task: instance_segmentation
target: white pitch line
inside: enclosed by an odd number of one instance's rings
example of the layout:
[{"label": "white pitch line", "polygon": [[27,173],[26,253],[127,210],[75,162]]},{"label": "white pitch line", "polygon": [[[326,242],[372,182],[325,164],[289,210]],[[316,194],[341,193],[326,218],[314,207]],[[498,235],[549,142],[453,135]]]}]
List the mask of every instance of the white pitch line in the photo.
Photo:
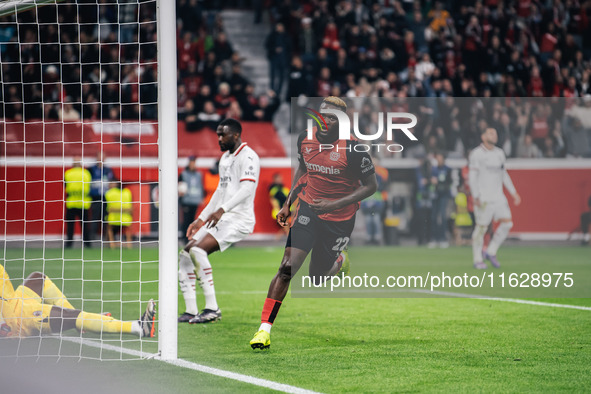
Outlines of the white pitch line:
[{"label": "white pitch line", "polygon": [[258,386],[267,388],[287,393],[302,394],[318,394],[316,392],[292,386],[250,376],[223,370],[202,365],[180,359],[176,360],[159,360],[169,364],[186,368],[230,379],[252,384]]},{"label": "white pitch line", "polygon": [[[565,304],[551,303],[521,299],[509,298],[491,297],[483,295],[473,294],[438,291],[433,291],[417,289],[401,290],[384,290],[378,289],[376,290],[368,290],[368,292],[399,292],[403,293],[408,292],[420,293],[460,298],[469,298],[493,301],[506,302],[531,305],[580,310],[591,311],[591,307]],[[267,291],[258,291],[255,290],[251,291],[241,291],[237,292],[219,291],[216,293],[225,295],[240,294],[248,295],[259,294],[267,294]]]},{"label": "white pitch line", "polygon": [[411,292],[439,295],[461,298],[470,298],[486,300],[492,301],[507,302],[522,304],[551,307],[571,309],[591,311],[591,307],[582,306],[565,304],[549,303],[544,302],[521,299],[509,298],[491,297],[483,295],[460,293],[440,291],[436,291],[420,290],[408,290]]},{"label": "white pitch line", "polygon": [[197,371],[258,386],[286,393],[299,394],[319,394],[319,393],[301,388],[251,376],[202,365],[181,359],[173,360],[163,360],[158,358],[158,354],[148,353],[107,344],[98,343],[80,338],[69,337],[62,338],[67,341],[105,350],[123,353],[137,357],[153,359],[172,365]]}]

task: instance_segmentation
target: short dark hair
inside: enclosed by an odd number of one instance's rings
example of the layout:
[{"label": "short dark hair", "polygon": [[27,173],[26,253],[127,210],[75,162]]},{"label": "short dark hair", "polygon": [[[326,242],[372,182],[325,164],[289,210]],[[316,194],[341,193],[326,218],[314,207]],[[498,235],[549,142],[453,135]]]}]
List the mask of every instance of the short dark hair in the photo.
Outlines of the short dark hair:
[{"label": "short dark hair", "polygon": [[228,127],[231,131],[235,133],[240,134],[242,133],[242,127],[239,121],[236,120],[232,118],[227,118],[222,121],[218,126],[219,127],[228,126]]}]

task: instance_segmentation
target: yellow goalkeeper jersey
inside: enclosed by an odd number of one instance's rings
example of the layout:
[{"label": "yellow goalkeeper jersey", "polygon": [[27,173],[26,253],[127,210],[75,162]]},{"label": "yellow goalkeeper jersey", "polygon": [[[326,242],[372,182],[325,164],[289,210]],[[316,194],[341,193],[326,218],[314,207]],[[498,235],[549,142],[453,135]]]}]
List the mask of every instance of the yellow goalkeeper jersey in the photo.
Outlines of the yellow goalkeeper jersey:
[{"label": "yellow goalkeeper jersey", "polygon": [[[14,296],[14,289],[9,277],[4,268],[2,264],[0,264],[0,330],[4,329],[3,325],[5,322],[3,318],[3,309],[8,306],[8,302],[6,302]],[[0,331],[0,336],[6,336]]]},{"label": "yellow goalkeeper jersey", "polygon": [[6,272],[2,264],[0,264],[0,295],[1,301],[8,300],[14,296],[14,289],[12,284],[10,278]]}]

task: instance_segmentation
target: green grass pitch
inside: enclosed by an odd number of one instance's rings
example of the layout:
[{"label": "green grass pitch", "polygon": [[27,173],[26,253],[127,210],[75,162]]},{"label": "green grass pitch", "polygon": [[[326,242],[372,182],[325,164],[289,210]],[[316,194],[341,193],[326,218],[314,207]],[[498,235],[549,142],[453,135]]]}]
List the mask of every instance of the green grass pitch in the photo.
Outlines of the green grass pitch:
[{"label": "green grass pitch", "polygon": [[[262,352],[252,352],[248,342],[259,326],[261,309],[270,280],[276,271],[284,249],[235,247],[211,257],[218,300],[224,319],[213,325],[179,325],[179,357],[196,363],[321,392],[526,392],[591,391],[591,311],[473,299],[443,298],[303,298],[287,296],[273,328],[271,350]],[[129,250],[118,251],[86,249],[82,260],[80,250],[7,249],[2,261],[17,286],[22,276],[41,268],[62,287],[75,306],[91,311],[110,310],[116,318],[136,319],[143,307],[138,301],[157,297],[157,249]],[[266,390],[259,387],[164,364],[157,361],[99,362],[84,360],[71,368],[89,368],[109,376],[115,385],[119,381],[138,381],[136,388],[147,387],[143,392],[262,392]],[[504,268],[522,264],[543,265],[545,261],[567,261],[591,271],[591,253],[588,248],[511,246],[501,250]],[[470,266],[471,254],[468,248],[433,250],[409,247],[381,249],[393,263],[435,260],[445,267]],[[351,248],[352,274],[361,274],[368,249]],[[591,300],[586,298],[569,299],[551,298],[538,301],[591,307]],[[146,340],[141,347],[148,352],[156,352],[156,344]],[[138,342],[122,342],[122,346],[138,349]],[[179,295],[179,312],[183,311],[183,300]],[[202,308],[204,298],[197,296]]]}]

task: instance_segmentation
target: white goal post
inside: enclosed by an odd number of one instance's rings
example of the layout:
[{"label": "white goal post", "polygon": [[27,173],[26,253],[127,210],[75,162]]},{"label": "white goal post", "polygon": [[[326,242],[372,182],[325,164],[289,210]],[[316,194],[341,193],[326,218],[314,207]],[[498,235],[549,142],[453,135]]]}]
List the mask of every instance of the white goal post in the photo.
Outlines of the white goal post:
[{"label": "white goal post", "polygon": [[160,357],[165,360],[172,360],[177,358],[177,318],[178,300],[177,269],[178,247],[178,198],[177,179],[178,175],[177,156],[177,115],[176,78],[177,74],[176,51],[176,18],[175,1],[157,0],[158,48],[159,126],[159,177],[160,202],[159,235],[159,296],[161,305],[159,319],[159,337],[158,341]]}]

